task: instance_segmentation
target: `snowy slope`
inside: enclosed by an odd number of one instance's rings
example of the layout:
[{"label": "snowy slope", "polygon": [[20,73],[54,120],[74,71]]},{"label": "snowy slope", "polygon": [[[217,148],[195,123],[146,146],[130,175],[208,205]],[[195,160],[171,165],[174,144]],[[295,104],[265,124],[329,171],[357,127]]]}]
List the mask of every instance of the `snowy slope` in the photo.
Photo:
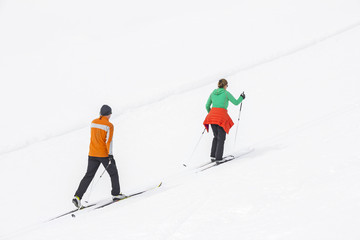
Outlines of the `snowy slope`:
[{"label": "snowy slope", "polygon": [[[359,171],[360,150],[356,147],[360,137],[359,59],[360,28],[356,24],[360,5],[355,1],[298,2],[289,4],[284,1],[262,2],[263,7],[249,1],[205,5],[201,2],[167,5],[160,0],[140,8],[127,2],[128,12],[110,2],[101,6],[93,2],[85,7],[80,0],[71,8],[39,1],[25,6],[25,1],[1,1],[1,18],[13,23],[7,26],[1,20],[1,29],[8,33],[15,29],[18,42],[11,41],[10,37],[1,38],[1,79],[6,83],[1,96],[2,106],[8,117],[1,119],[2,132],[9,137],[2,140],[0,177],[1,193],[0,238],[21,239],[302,239],[359,239]],[[164,185],[158,190],[101,210],[45,224],[43,221],[72,208],[70,200],[86,168],[89,134],[88,124],[105,100],[118,112],[112,120],[115,126],[115,155],[119,168],[122,191],[126,193],[163,181]],[[246,90],[247,98],[244,102],[237,145],[234,146],[235,129],[227,136],[226,149],[228,153],[250,147],[256,150],[243,158],[197,174],[186,174],[181,164],[189,160],[193,166],[207,162],[212,133],[205,134],[193,158],[188,159],[202,131],[202,121],[206,114],[204,104],[217,79],[223,75],[228,76],[230,90],[235,96]],[[109,196],[110,180],[106,177],[96,186],[91,199],[95,201]],[[94,58],[82,55],[88,50],[76,47],[82,40],[93,47]],[[32,28],[45,36],[35,34],[23,41],[20,35]],[[37,56],[49,56],[49,62],[28,61]],[[231,105],[228,111],[235,121],[239,109]],[[34,73],[29,75],[27,71],[14,71],[14,62]],[[124,20],[121,30],[113,30],[111,23]],[[28,20],[28,25],[21,25],[28,13],[37,17]],[[98,95],[99,84],[112,85]],[[59,57],[56,72],[52,68],[55,58],[52,53]],[[33,22],[50,25],[47,32]],[[10,122],[19,127],[15,133],[8,127]],[[15,22],[15,11],[23,21]],[[136,49],[141,56],[135,56],[131,49]],[[14,103],[16,110],[3,103]],[[92,16],[95,11],[106,18]],[[39,102],[44,107],[33,109]],[[129,44],[118,46],[119,40]],[[58,27],[51,25],[57,19]],[[40,16],[50,20],[45,23]],[[27,146],[16,151],[17,146]],[[66,17],[60,18],[65,11]]]},{"label": "snowy slope", "polygon": [[[186,89],[212,82],[235,68],[263,60],[266,56],[276,55],[281,51],[295,47],[358,21],[359,4],[357,0],[296,1],[274,0],[270,1],[226,0],[220,2],[200,0],[169,1],[161,0],[132,2],[109,0],[101,4],[96,1],[70,0],[55,2],[16,0],[1,0],[0,5],[0,78],[2,82],[0,101],[2,112],[10,117],[3,119],[0,129],[4,137],[0,142],[0,153],[4,153],[84,127],[88,126],[88,116],[97,111],[103,102],[110,103],[119,115],[125,111],[170,95],[180,89]],[[17,132],[6,126],[17,125]]]}]

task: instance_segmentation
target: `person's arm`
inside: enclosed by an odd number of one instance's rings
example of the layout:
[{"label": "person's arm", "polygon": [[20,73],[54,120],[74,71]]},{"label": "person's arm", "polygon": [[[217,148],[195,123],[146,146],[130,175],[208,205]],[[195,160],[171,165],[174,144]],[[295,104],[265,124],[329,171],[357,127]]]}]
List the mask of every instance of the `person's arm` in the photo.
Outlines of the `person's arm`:
[{"label": "person's arm", "polygon": [[211,96],[211,94],[208,99],[206,104],[206,108],[207,112],[210,112],[211,108],[210,107],[212,103]]},{"label": "person's arm", "polygon": [[243,100],[244,99],[242,95],[240,95],[238,99],[235,99],[231,93],[229,92],[227,92],[227,96],[231,103],[233,103],[235,105],[239,105]]},{"label": "person's arm", "polygon": [[108,152],[109,155],[113,155],[113,150],[112,152],[113,144],[113,136],[114,128],[112,124],[111,124],[107,138],[106,144]]}]

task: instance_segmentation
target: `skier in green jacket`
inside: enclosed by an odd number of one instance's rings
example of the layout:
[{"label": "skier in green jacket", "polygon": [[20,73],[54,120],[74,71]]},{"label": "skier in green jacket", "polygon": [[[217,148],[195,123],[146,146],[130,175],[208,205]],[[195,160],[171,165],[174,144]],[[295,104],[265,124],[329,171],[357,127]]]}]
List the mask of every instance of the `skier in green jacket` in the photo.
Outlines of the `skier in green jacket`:
[{"label": "skier in green jacket", "polygon": [[240,95],[238,99],[235,99],[233,95],[229,92],[227,91],[228,83],[225,79],[221,79],[223,80],[220,80],[218,85],[219,87],[212,92],[207,101],[206,105],[206,109],[208,113],[209,113],[211,109],[210,106],[212,105],[213,108],[222,108],[227,109],[229,104],[229,101],[235,105],[239,105],[245,98],[245,94],[243,93]]},{"label": "skier in green jacket", "polygon": [[231,93],[227,91],[228,83],[226,79],[221,79],[218,84],[218,88],[213,91],[209,97],[206,104],[206,109],[208,114],[203,124],[208,131],[210,124],[214,134],[210,156],[212,161],[221,161],[223,157],[224,144],[226,137],[226,133],[228,134],[230,129],[234,124],[227,112],[229,101],[236,105],[240,104],[245,98],[245,94],[243,92],[236,100]]}]

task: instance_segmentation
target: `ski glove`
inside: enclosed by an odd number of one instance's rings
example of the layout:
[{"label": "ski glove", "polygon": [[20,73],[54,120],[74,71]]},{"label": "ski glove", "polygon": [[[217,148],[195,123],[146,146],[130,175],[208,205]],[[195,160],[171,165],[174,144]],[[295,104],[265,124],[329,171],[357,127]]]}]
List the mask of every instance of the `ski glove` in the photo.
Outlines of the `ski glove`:
[{"label": "ski glove", "polygon": [[115,162],[114,155],[109,155],[109,165],[114,162]]},{"label": "ski glove", "polygon": [[245,94],[244,91],[241,95],[242,98],[245,99]]}]

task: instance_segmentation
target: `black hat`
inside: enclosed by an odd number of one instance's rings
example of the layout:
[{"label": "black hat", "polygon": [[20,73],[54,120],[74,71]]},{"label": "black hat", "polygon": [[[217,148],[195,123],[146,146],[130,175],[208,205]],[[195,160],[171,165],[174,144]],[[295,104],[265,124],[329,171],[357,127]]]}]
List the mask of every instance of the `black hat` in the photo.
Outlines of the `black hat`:
[{"label": "black hat", "polygon": [[102,116],[107,116],[111,114],[112,114],[112,110],[110,106],[106,105],[104,105],[101,107],[100,114]]}]

